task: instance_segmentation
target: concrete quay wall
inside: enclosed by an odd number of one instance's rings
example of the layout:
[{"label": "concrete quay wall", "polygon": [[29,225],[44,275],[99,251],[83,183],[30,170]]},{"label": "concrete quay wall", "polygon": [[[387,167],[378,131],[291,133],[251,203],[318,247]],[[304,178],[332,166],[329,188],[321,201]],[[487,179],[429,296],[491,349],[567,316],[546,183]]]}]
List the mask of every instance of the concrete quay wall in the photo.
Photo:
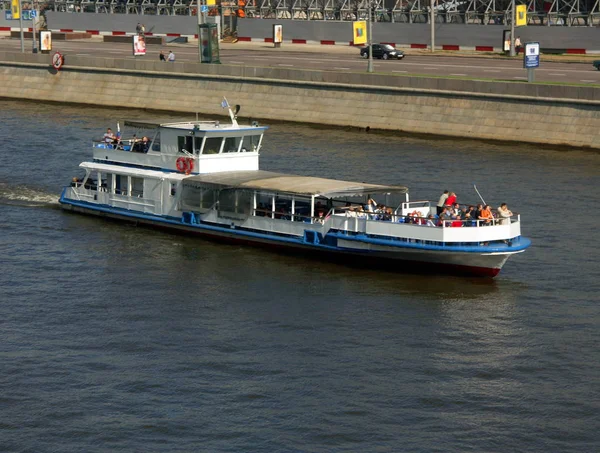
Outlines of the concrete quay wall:
[{"label": "concrete quay wall", "polygon": [[[67,56],[65,65],[59,72],[49,66],[50,56],[0,52],[0,97],[72,103],[111,107],[117,106],[222,116],[225,111],[219,106],[224,95],[230,103],[242,105],[241,116],[245,118],[312,123],[471,138],[526,142],[600,149],[600,90],[583,87],[556,87],[554,94],[551,86],[453,80],[433,79],[428,87],[429,79],[367,74],[340,74],[317,71],[305,71],[305,80],[294,80],[271,68],[249,68],[221,65],[200,65],[196,63],[169,63]],[[464,85],[460,91],[447,88],[460,83]],[[519,94],[522,85],[527,88],[528,96]],[[341,79],[351,79],[352,83],[340,83]],[[383,83],[392,80],[397,84]]]}]

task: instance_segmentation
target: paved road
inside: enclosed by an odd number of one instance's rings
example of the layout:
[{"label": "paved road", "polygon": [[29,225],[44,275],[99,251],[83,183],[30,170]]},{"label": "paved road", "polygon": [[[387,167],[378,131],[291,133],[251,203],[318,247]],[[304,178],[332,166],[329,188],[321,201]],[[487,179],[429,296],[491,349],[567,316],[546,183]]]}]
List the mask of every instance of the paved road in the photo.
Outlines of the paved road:
[{"label": "paved road", "polygon": [[[345,71],[366,71],[367,61],[359,57],[359,49],[343,46],[319,46],[284,44],[282,48],[274,49],[271,44],[255,43],[221,44],[221,63],[228,64]],[[408,50],[405,59],[400,61],[390,61],[374,60],[374,72],[404,75],[414,74],[514,81],[527,80],[527,72],[522,67],[522,60],[499,57],[493,58],[486,55],[451,55],[439,53],[433,56],[423,52]],[[581,57],[550,57],[560,61],[542,61],[540,68],[536,69],[536,81],[600,85],[600,72],[593,68],[591,58]],[[54,49],[69,55],[133,58],[131,44],[123,43],[104,43],[98,38],[89,40],[67,41],[54,41]],[[178,61],[198,61],[197,43],[164,45],[163,50],[174,50]],[[18,39],[0,39],[0,48],[18,51],[21,47]],[[157,58],[161,47],[149,44],[147,56],[138,58]],[[31,41],[26,41],[26,51],[31,52]]]}]

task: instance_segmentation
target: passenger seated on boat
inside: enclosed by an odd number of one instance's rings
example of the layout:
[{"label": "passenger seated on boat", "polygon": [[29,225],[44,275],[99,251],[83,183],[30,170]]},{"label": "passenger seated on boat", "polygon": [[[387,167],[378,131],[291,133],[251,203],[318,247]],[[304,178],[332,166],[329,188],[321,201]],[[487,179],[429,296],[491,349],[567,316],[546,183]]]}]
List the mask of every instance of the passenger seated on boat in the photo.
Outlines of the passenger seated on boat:
[{"label": "passenger seated on boat", "polygon": [[451,226],[454,227],[462,227],[462,221],[461,221],[459,216],[457,215],[452,215],[452,219]]},{"label": "passenger seated on boat", "polygon": [[450,226],[450,221],[452,220],[452,216],[450,210],[450,208],[446,207],[444,207],[442,212],[439,217],[439,223],[438,221],[439,226]]},{"label": "passenger seated on boat", "polygon": [[356,216],[358,218],[362,218],[360,219],[366,218],[366,214],[364,211],[364,210],[363,206],[359,206],[357,209]]},{"label": "passenger seated on boat", "polygon": [[74,177],[72,178],[71,187],[77,187],[81,186],[82,180],[81,178]]},{"label": "passenger seated on boat", "polygon": [[289,218],[286,214],[283,208],[279,208],[275,215],[276,220],[277,219],[284,220],[289,220]]},{"label": "passenger seated on boat", "polygon": [[348,217],[355,218],[357,217],[357,213],[354,207],[350,206],[346,211],[346,216]]},{"label": "passenger seated on boat", "polygon": [[430,214],[427,219],[425,226],[431,227],[435,227],[436,225],[436,220],[434,216]]},{"label": "passenger seated on boat", "polygon": [[473,220],[470,213],[467,212],[463,217],[464,223],[463,225],[466,227],[476,226],[476,221]]},{"label": "passenger seated on boat", "polygon": [[461,216],[463,219],[463,220],[465,219],[467,214],[469,214],[469,217],[473,218],[475,208],[471,205],[467,208],[468,207],[465,207],[465,211],[464,209]]}]

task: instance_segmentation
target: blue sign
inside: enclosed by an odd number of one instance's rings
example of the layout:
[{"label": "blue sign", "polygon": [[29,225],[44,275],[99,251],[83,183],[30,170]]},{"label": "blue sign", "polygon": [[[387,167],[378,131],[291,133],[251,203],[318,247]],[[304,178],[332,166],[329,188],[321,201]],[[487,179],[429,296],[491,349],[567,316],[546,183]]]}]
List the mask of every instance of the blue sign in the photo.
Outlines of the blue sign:
[{"label": "blue sign", "polygon": [[536,41],[532,43],[526,43],[524,47],[525,50],[524,53],[523,67],[527,69],[531,68],[535,68],[539,67],[540,63],[539,57],[540,55],[540,45]]},{"label": "blue sign", "polygon": [[13,20],[12,13],[12,11],[10,10],[6,10],[5,13],[5,20]]},{"label": "blue sign", "polygon": [[201,13],[207,13],[208,11],[208,6],[206,5],[201,5]]}]

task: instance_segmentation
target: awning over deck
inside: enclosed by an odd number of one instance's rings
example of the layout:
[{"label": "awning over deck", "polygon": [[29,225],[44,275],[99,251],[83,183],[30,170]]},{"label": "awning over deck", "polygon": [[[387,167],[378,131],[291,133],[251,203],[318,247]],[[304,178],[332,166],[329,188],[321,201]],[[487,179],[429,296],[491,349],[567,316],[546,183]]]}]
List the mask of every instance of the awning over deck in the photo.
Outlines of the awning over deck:
[{"label": "awning over deck", "polygon": [[329,198],[335,198],[357,196],[382,193],[408,193],[408,188],[403,186],[387,185],[380,185],[304,176],[292,175],[258,170],[252,171],[220,172],[221,173],[204,174],[187,178],[183,182],[184,186],[191,186],[198,183],[205,185],[211,185],[223,188],[242,188],[250,190],[258,190],[267,192],[293,194],[309,196],[323,196]]}]

